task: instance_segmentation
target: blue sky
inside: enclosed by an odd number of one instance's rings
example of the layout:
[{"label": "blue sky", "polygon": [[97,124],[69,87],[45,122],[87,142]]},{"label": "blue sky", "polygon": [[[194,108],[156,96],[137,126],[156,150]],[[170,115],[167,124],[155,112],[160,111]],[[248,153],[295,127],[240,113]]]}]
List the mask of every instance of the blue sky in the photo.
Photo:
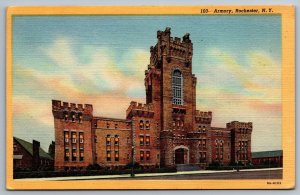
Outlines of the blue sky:
[{"label": "blue sky", "polygon": [[13,130],[14,135],[29,141],[36,139],[40,140],[43,148],[47,148],[50,142],[54,140],[53,119],[51,111],[51,99],[57,99],[77,103],[90,103],[94,105],[95,115],[125,118],[125,110],[131,100],[145,102],[144,71],[149,63],[149,48],[156,43],[156,30],[164,30],[167,26],[171,28],[172,36],[182,37],[188,31],[194,47],[193,70],[198,79],[197,92],[197,109],[213,111],[213,125],[223,127],[231,120],[250,121],[254,122],[252,149],[255,151],[281,149],[281,15],[271,16],[121,16],[14,16],[13,23]]}]

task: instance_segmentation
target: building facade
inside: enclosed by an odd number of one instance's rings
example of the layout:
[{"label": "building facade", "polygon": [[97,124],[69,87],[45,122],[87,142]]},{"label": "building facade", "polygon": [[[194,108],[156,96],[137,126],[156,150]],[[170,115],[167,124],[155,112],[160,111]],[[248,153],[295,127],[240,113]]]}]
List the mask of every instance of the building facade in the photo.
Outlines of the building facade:
[{"label": "building facade", "polygon": [[159,166],[173,166],[179,164],[190,164],[204,167],[213,162],[217,162],[222,165],[226,165],[239,161],[246,163],[251,161],[251,144],[252,122],[231,121],[223,128],[211,126],[212,120],[212,111],[199,111],[196,107],[196,91],[197,79],[192,71],[193,44],[188,33],[181,38],[171,36],[171,29],[167,28],[163,31],[157,31],[157,44],[150,47],[150,63],[145,71],[146,104],[131,102],[126,111],[126,119],[118,119],[93,116],[93,106],[89,104],[75,104],[52,100],[52,110],[54,118],[55,136],[55,166],[57,170],[77,168],[82,168],[95,163],[104,166],[124,166],[133,160],[146,167]]},{"label": "building facade", "polygon": [[35,140],[31,143],[19,138],[15,137],[13,137],[13,167],[14,171],[25,171],[46,170],[52,170],[54,165],[54,159],[40,147],[40,142],[39,142]]},{"label": "building facade", "polygon": [[272,167],[276,166],[281,167],[283,166],[283,151],[281,150],[274,150],[272,151],[266,151],[256,152],[252,152],[252,164],[255,165],[266,165]]}]

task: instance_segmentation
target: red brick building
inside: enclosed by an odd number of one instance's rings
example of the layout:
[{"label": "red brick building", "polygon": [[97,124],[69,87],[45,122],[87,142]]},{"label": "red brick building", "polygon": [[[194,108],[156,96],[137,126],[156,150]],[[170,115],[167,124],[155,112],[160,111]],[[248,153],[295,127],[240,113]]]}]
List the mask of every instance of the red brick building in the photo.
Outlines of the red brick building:
[{"label": "red brick building", "polygon": [[126,119],[117,119],[93,116],[93,106],[89,104],[71,104],[52,99],[52,106],[55,128],[55,169],[82,168],[90,164],[97,163],[103,166],[123,166],[133,161],[132,157],[143,166],[171,166],[179,164],[190,164],[205,168],[209,163],[216,162],[225,165],[238,161],[246,162],[251,161],[251,143],[252,123],[235,121],[228,123],[225,128],[211,127],[212,117],[212,112],[196,110],[196,91],[197,79],[192,71],[193,44],[187,32],[182,39],[176,37],[172,38],[170,28],[166,28],[165,31],[157,31],[157,45],[150,47],[150,62],[145,73],[146,104],[131,102],[126,112]]},{"label": "red brick building", "polygon": [[39,142],[35,140],[31,143],[16,137],[14,137],[13,140],[13,169],[16,170],[24,170],[22,171],[29,170],[41,170],[39,169],[49,170],[53,169],[54,163],[54,161],[52,157],[41,148],[40,147],[40,142]]},{"label": "red brick building", "polygon": [[281,150],[276,150],[272,151],[266,151],[256,152],[252,152],[252,161],[253,165],[264,165],[277,166],[282,167],[283,165],[283,151]]}]

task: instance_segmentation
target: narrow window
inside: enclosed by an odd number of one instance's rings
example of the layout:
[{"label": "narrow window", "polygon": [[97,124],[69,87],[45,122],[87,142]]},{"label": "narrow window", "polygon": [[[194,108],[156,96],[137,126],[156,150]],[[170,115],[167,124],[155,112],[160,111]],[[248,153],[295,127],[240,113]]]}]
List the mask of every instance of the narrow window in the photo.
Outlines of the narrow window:
[{"label": "narrow window", "polygon": [[200,159],[200,163],[204,162],[203,161],[202,152],[200,152],[199,155]]},{"label": "narrow window", "polygon": [[106,145],[109,145],[107,146],[111,145],[111,139],[109,135],[107,135],[106,140]]},{"label": "narrow window", "polygon": [[107,151],[107,161],[111,161],[111,151]]},{"label": "narrow window", "polygon": [[148,121],[147,120],[145,125],[147,130],[151,129],[150,128],[150,122]]},{"label": "narrow window", "polygon": [[68,144],[69,142],[69,133],[70,132],[66,131],[64,133],[64,140],[65,144]]},{"label": "narrow window", "polygon": [[79,134],[79,138],[80,144],[84,143],[84,141],[83,132],[80,132]]},{"label": "narrow window", "polygon": [[140,120],[139,127],[141,130],[144,129],[144,124],[143,120]]},{"label": "narrow window", "polygon": [[82,121],[82,119],[83,117],[81,112],[79,112],[78,115],[78,122],[81,123]]},{"label": "narrow window", "polygon": [[118,145],[119,145],[119,138],[116,134],[115,139],[115,143],[113,144]]},{"label": "narrow window", "polygon": [[73,148],[72,151],[72,161],[76,161],[77,157],[77,153],[76,149]]},{"label": "narrow window", "polygon": [[203,148],[206,148],[206,140],[204,139],[202,143],[203,143]]},{"label": "narrow window", "polygon": [[119,161],[119,151],[115,151],[115,161]]},{"label": "narrow window", "polygon": [[65,150],[65,154],[64,159],[65,161],[69,161],[70,153],[69,154],[69,150],[67,147]]},{"label": "narrow window", "polygon": [[182,74],[179,70],[175,69],[172,75],[172,96],[173,96],[172,100],[173,104],[179,105],[183,105],[183,79]]},{"label": "narrow window", "polygon": [[144,151],[140,151],[140,160],[143,161],[144,159]]},{"label": "narrow window", "polygon": [[140,136],[140,145],[143,146],[144,144],[144,136]]},{"label": "narrow window", "polygon": [[74,122],[75,122],[76,115],[75,114],[77,113],[73,112],[71,114],[72,119],[71,117],[73,123]]},{"label": "narrow window", "polygon": [[150,145],[150,136],[146,136],[146,145]]},{"label": "narrow window", "polygon": [[77,135],[76,137],[76,132],[72,132],[72,143],[75,144],[76,143]]},{"label": "narrow window", "polygon": [[150,151],[146,151],[146,160],[150,160]]},{"label": "narrow window", "polygon": [[80,161],[83,161],[84,159],[84,152],[83,148],[81,149],[80,150]]},{"label": "narrow window", "polygon": [[64,120],[67,121],[68,121],[68,112],[66,111],[63,112],[64,116]]}]

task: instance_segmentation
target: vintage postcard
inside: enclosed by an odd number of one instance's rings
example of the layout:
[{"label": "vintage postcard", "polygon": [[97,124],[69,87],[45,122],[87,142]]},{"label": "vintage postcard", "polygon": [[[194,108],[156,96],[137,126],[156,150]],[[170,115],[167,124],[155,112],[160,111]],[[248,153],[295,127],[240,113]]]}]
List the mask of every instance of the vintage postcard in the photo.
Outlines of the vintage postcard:
[{"label": "vintage postcard", "polygon": [[294,6],[176,6],[38,7],[8,7],[7,12],[7,74],[7,114],[7,188],[13,190],[38,189],[249,189],[294,189],[295,181],[295,54]]}]

